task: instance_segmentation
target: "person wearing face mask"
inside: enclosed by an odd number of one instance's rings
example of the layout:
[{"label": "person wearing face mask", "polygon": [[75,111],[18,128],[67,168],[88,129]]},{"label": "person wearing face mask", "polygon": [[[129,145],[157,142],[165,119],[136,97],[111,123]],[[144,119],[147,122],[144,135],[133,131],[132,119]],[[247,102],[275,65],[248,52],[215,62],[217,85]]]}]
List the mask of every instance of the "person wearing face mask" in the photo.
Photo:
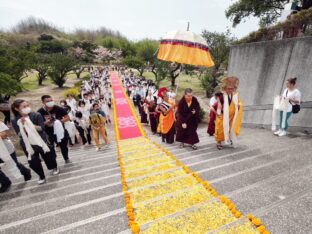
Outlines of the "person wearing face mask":
[{"label": "person wearing face mask", "polygon": [[[47,95],[43,95],[41,98],[43,105],[44,106],[37,111],[41,114],[45,121],[44,122],[46,131],[48,135],[48,139],[51,144],[58,143],[60,147],[62,155],[64,159],[66,164],[72,162],[69,160],[68,153],[68,147],[69,137],[68,133],[64,128],[64,123],[70,121],[68,114],[65,109],[59,106],[55,105],[55,104],[51,96]],[[55,129],[56,125],[55,124],[56,120],[60,121],[63,125],[63,129]],[[58,131],[63,131],[64,133],[62,138],[56,137],[58,134],[57,130]]]},{"label": "person wearing face mask", "polygon": [[30,168],[36,172],[39,177],[38,184],[42,184],[45,183],[45,176],[41,162],[40,155],[49,170],[52,170],[52,174],[55,175],[59,174],[59,171],[57,165],[55,152],[52,150],[54,146],[49,144],[45,131],[44,120],[40,114],[36,112],[32,112],[27,101],[21,99],[17,99],[12,103],[11,109],[15,117],[12,122],[15,132],[19,135],[20,139],[20,144],[24,152],[27,156]]},{"label": "person wearing face mask", "polygon": [[198,101],[196,97],[194,97],[192,93],[192,89],[188,88],[184,91],[184,95],[180,101],[179,100],[177,115],[177,125],[176,123],[177,130],[176,141],[181,143],[180,147],[184,147],[184,143],[185,144],[191,145],[192,149],[196,150],[197,148],[196,144],[200,141],[199,140],[197,132],[198,124],[200,120],[199,116],[200,106]]},{"label": "person wearing face mask", "polygon": [[222,81],[221,87],[222,95],[220,95],[218,99],[218,103],[216,106],[217,112],[216,110],[215,131],[215,138],[217,145],[217,147],[220,151],[223,147],[221,142],[225,142],[226,145],[230,145],[235,148],[237,144],[237,136],[239,135],[240,131],[241,124],[243,111],[243,105],[240,99],[239,95],[237,91],[239,80],[237,77],[225,77]]}]

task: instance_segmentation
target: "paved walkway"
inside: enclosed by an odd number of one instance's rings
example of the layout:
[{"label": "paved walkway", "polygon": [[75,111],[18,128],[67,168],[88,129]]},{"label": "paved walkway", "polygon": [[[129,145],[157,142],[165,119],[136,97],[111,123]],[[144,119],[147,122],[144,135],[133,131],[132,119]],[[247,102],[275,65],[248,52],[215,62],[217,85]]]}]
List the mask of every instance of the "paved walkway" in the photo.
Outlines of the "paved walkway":
[{"label": "paved walkway", "polygon": [[[202,178],[209,181],[219,194],[223,194],[229,197],[243,214],[251,213],[260,218],[271,233],[286,234],[308,234],[312,228],[312,219],[311,215],[312,205],[312,183],[311,176],[312,172],[311,139],[304,137],[286,137],[282,138],[274,137],[269,131],[256,129],[242,129],[242,134],[240,138],[240,146],[236,149],[225,149],[219,152],[215,149],[212,138],[206,137],[205,128],[200,128],[199,133],[201,141],[197,152],[188,148],[180,149],[177,144],[167,146],[160,143],[158,137],[151,136],[152,139],[164,146],[178,159],[192,170],[197,172]],[[68,165],[64,165],[63,159],[58,156],[61,172],[59,176],[48,176],[46,185],[38,186],[35,178],[27,183],[16,181],[9,193],[0,195],[0,233],[117,233],[129,230],[121,184],[120,171],[117,162],[116,145],[112,143],[109,148],[96,153],[94,147],[89,147],[84,150],[76,148],[69,152],[73,163]]]},{"label": "paved walkway", "polygon": [[[205,125],[198,130],[201,141],[197,151],[187,148],[180,149],[178,144],[166,145],[160,142],[160,138],[152,135],[147,137],[164,147],[177,159],[191,170],[197,173],[203,180],[207,180],[217,192],[230,198],[243,215],[250,213],[259,218],[271,233],[284,234],[309,234],[312,229],[312,178],[311,138],[307,136],[291,136],[280,138],[273,136],[271,132],[264,130],[243,128],[239,141],[239,145],[236,149],[226,148],[221,151],[216,149],[213,138],[207,136]],[[27,183],[16,180],[8,193],[0,195],[0,233],[130,233],[126,207],[124,196],[125,188],[121,183],[120,168],[117,156],[121,157],[124,166],[129,160],[129,152],[134,144],[120,142],[119,149],[121,154],[117,155],[117,145],[112,140],[110,146],[96,153],[94,146],[83,149],[76,147],[70,151],[70,157],[73,163],[66,165],[59,154],[58,159],[61,173],[57,176],[48,176],[46,184],[38,186],[35,178]],[[144,179],[151,178],[152,172],[143,166],[138,171],[128,163],[125,174],[127,178],[139,176],[131,172],[139,173],[147,169],[144,173],[130,182],[138,188]],[[130,198],[139,201],[136,205],[140,208],[140,196],[144,197],[146,203],[156,204],[167,195],[163,193],[152,194],[153,203],[146,196],[148,189],[145,193],[138,193]],[[155,220],[144,217],[144,212],[134,214],[140,225],[145,227],[162,224],[155,213]],[[193,183],[188,187],[182,187],[170,192],[168,186],[168,193],[173,201],[180,196],[194,190]],[[223,231],[241,224],[245,219],[245,215],[242,219],[234,219],[225,226],[216,226],[215,231],[209,233],[229,233]],[[187,217],[181,207],[166,214],[173,218]],[[165,185],[176,183],[178,186],[181,175],[176,174],[170,177]],[[142,149],[140,154],[148,156],[154,153],[152,145],[146,148]],[[187,206],[187,211],[193,210],[197,207],[206,207],[206,201],[199,202],[195,205]],[[111,128],[108,132],[110,139],[114,139],[114,132]],[[177,200],[173,207],[177,207],[182,203]],[[153,162],[153,166],[158,166],[163,162]],[[150,185],[155,185],[153,180]]]}]

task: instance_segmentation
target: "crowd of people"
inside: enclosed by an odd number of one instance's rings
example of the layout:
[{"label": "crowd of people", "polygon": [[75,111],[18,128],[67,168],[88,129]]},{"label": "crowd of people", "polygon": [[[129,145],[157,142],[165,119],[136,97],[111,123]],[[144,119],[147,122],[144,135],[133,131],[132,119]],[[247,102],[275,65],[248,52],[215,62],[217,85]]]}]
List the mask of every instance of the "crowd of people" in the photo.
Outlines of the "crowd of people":
[{"label": "crowd of people", "polygon": [[[10,107],[14,117],[11,122],[6,118],[5,122],[0,122],[0,163],[5,163],[7,167],[7,173],[16,178],[23,176],[25,181],[32,179],[31,170],[39,176],[38,185],[47,182],[42,163],[50,170],[52,175],[58,175],[60,171],[56,159],[56,150],[60,150],[66,164],[71,162],[69,155],[69,147],[78,144],[83,148],[93,140],[96,152],[101,149],[100,136],[106,147],[109,144],[105,125],[111,124],[110,110],[112,106],[112,94],[109,67],[90,68],[90,79],[82,82],[79,97],[74,97],[70,94],[57,105],[49,94],[41,96],[42,106],[38,111],[33,111],[27,101],[22,99],[15,99]],[[169,90],[165,87],[159,89],[152,81],[136,75],[131,71],[121,67],[112,68],[118,71],[123,87],[139,113],[142,124],[149,125],[152,133],[161,137],[162,141],[168,144],[179,142],[181,148],[188,146],[196,151],[199,140],[197,130],[200,119],[200,105],[191,88],[186,88],[182,97],[179,101],[174,89]],[[210,115],[207,133],[215,138],[216,146],[220,151],[225,146],[236,147],[242,119],[243,105],[237,92],[239,81],[237,77],[225,77],[222,82],[220,92],[216,93],[210,101]],[[289,118],[295,111],[299,112],[301,95],[299,90],[295,88],[296,78],[287,80],[287,87],[279,101],[284,100],[285,108],[280,110],[280,130],[274,133],[280,136],[286,135]],[[11,124],[19,138],[21,147],[27,158],[30,170],[17,160],[15,147],[10,139],[9,128]],[[11,181],[5,173],[0,170],[0,193],[6,192],[11,185]]]},{"label": "crowd of people", "polygon": [[[60,171],[56,159],[56,152],[59,148],[66,164],[71,163],[69,156],[69,148],[77,143],[83,148],[87,145],[91,145],[92,139],[95,144],[95,150],[99,151],[101,148],[100,136],[103,140],[106,147],[109,144],[107,136],[106,125],[111,124],[110,111],[112,100],[111,86],[108,68],[91,68],[90,75],[90,79],[83,82],[80,89],[80,94],[77,100],[70,94],[57,105],[49,94],[41,96],[42,107],[36,111],[31,109],[29,102],[23,99],[18,99],[14,100],[10,107],[11,111],[15,117],[10,121],[0,122],[0,151],[1,159],[0,163],[5,163],[6,167],[6,171],[10,176],[18,178],[23,176],[25,181],[32,179],[31,170],[39,176],[38,185],[47,182],[42,163],[50,170],[52,175],[58,175]],[[10,138],[9,128],[12,126],[18,136],[20,146],[27,158],[30,169],[29,169],[19,162],[16,156],[16,150]],[[0,169],[0,193],[6,192],[11,185],[11,181],[7,175]]]},{"label": "crowd of people", "polygon": [[[153,134],[159,134],[164,142],[171,144],[175,142],[179,142],[181,148],[188,146],[195,150],[198,149],[196,145],[199,141],[197,130],[200,119],[200,112],[201,108],[198,99],[193,95],[193,91],[189,88],[185,89],[184,94],[180,100],[177,100],[175,92],[164,87],[157,90],[155,84],[139,77],[134,77],[133,73],[121,71],[120,73],[123,85],[134,104],[136,106],[141,117],[141,123],[145,124],[149,124]],[[215,136],[217,147],[220,151],[223,147],[222,142],[226,145],[236,146],[237,142],[236,137],[240,132],[243,108],[240,98],[237,92],[238,86],[238,78],[234,77],[228,77],[223,80],[221,88],[221,92],[215,94],[211,101],[211,114],[208,129],[209,136]],[[229,114],[224,116],[224,112]]]}]

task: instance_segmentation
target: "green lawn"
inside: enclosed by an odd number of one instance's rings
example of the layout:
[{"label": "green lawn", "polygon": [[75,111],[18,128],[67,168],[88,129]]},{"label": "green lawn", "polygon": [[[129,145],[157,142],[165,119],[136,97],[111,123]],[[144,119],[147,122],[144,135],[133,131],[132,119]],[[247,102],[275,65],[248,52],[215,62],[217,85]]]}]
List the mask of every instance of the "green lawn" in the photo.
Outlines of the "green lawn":
[{"label": "green lawn", "polygon": [[[205,95],[205,90],[201,87],[201,83],[199,79],[195,76],[192,76],[184,74],[180,74],[176,80],[176,84],[178,85],[178,91],[177,95],[179,99],[183,94],[186,88],[190,88],[193,89],[193,92],[195,96],[201,96]],[[164,80],[160,82],[160,87],[165,87],[170,88],[171,84],[171,81],[167,79]],[[155,77],[152,72],[144,72],[143,75],[146,79],[150,79],[154,81]]]},{"label": "green lawn", "polygon": [[[37,72],[28,72],[27,74],[28,76],[22,80],[22,84],[24,89],[28,91],[30,91],[38,88],[39,87],[38,83]],[[51,79],[47,78],[47,79],[43,81],[43,85],[48,85],[52,83]]]},{"label": "green lawn", "polygon": [[[22,84],[24,89],[27,91],[35,90],[35,89],[39,88],[37,74],[37,72],[28,72],[27,74],[28,76],[22,80]],[[48,77],[47,79],[43,81],[43,85],[45,86],[46,85],[52,84],[52,80]],[[72,73],[70,73],[67,75],[67,79],[76,79],[76,74]],[[87,73],[89,72],[83,72],[80,77],[82,78],[83,77],[89,74]],[[65,85],[66,87],[66,82]]]}]

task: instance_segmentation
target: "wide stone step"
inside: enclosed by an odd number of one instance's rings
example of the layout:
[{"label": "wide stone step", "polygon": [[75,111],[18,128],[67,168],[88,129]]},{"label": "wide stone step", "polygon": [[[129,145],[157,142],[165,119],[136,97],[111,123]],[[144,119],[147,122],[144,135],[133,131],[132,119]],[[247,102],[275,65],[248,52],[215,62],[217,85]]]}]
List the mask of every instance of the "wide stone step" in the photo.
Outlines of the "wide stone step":
[{"label": "wide stone step", "polygon": [[267,208],[259,212],[258,216],[267,227],[271,233],[287,233],[306,234],[311,233],[312,227],[312,218],[311,214],[312,206],[312,190],[310,185],[305,192],[301,191]]}]

